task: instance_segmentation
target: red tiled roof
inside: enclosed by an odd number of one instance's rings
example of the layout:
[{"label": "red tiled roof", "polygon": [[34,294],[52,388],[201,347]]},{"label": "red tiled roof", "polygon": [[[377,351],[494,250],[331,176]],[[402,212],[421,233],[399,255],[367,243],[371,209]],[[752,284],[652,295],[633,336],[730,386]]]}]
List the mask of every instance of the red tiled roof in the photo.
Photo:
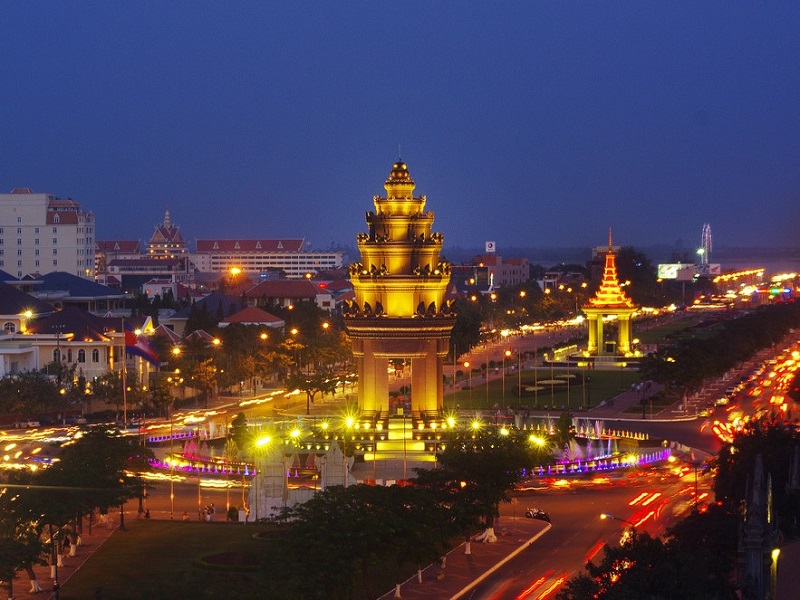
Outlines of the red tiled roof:
[{"label": "red tiled roof", "polygon": [[[59,211],[47,210],[46,221],[47,225],[58,224],[78,224],[78,211],[68,210],[70,211]],[[55,218],[57,214],[58,218],[58,223]]]},{"label": "red tiled roof", "polygon": [[166,227],[164,226],[156,227],[155,231],[150,241],[151,244],[158,243],[184,243],[184,240],[177,226]]},{"label": "red tiled roof", "polygon": [[297,252],[301,251],[304,243],[304,239],[198,239],[196,245],[197,253],[232,252],[243,252],[257,253],[270,252]]},{"label": "red tiled roof", "polygon": [[48,209],[63,208],[70,208],[79,209],[80,207],[79,203],[69,198],[68,199],[52,198],[52,196],[48,204]]},{"label": "red tiled roof", "polygon": [[263,324],[269,326],[279,326],[284,325],[285,321],[257,307],[248,307],[240,311],[221,321],[221,323]]},{"label": "red tiled roof", "polygon": [[318,293],[318,289],[316,285],[306,280],[268,280],[261,283],[244,293],[247,298],[259,298],[263,297],[272,298],[304,298],[315,299]]},{"label": "red tiled roof", "polygon": [[154,337],[165,338],[171,343],[176,344],[181,342],[181,336],[163,325],[159,325],[159,327],[155,329],[154,333]]},{"label": "red tiled roof", "polygon": [[140,240],[105,240],[101,241],[97,240],[95,244],[97,252],[103,252],[140,253]]},{"label": "red tiled roof", "polygon": [[339,279],[330,282],[325,289],[330,292],[338,292],[346,290],[353,289],[353,285],[349,280],[343,279]]}]

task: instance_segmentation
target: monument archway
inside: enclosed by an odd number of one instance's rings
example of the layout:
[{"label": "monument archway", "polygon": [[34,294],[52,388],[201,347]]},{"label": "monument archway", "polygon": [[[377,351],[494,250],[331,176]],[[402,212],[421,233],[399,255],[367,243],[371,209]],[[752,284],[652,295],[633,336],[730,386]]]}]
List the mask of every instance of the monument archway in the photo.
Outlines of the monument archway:
[{"label": "monument archway", "polygon": [[[636,308],[631,300],[626,296],[619,283],[616,265],[616,256],[613,248],[611,231],[609,230],[608,250],[606,254],[602,280],[598,289],[595,294],[582,308],[587,317],[588,325],[588,338],[587,353],[591,356],[599,357],[608,356],[626,356],[632,352],[632,339],[631,316],[636,312]],[[606,342],[603,318],[609,316],[615,316],[617,324],[616,330],[616,341]]]},{"label": "monument archway", "polygon": [[455,323],[455,314],[445,296],[450,277],[450,264],[439,259],[444,237],[432,231],[434,212],[425,212],[426,196],[413,196],[415,184],[403,162],[398,160],[384,184],[386,195],[373,197],[375,211],[366,213],[369,232],[357,235],[357,241],[362,261],[350,264],[350,276],[356,298],[344,307],[344,324],[351,339],[359,376],[358,406],[363,418],[374,420],[384,419],[390,415],[389,392],[389,362],[395,358],[411,359],[411,408],[413,417],[427,419],[441,416],[443,396],[443,358],[448,354],[450,333]]}]

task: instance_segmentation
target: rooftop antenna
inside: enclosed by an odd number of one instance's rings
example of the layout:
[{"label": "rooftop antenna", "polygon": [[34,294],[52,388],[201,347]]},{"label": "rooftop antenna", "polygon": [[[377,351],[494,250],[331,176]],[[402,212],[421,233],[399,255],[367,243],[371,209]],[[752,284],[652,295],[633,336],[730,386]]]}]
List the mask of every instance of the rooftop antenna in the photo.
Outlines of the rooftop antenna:
[{"label": "rooftop antenna", "polygon": [[400,143],[398,146],[398,162],[402,162],[402,146]]}]

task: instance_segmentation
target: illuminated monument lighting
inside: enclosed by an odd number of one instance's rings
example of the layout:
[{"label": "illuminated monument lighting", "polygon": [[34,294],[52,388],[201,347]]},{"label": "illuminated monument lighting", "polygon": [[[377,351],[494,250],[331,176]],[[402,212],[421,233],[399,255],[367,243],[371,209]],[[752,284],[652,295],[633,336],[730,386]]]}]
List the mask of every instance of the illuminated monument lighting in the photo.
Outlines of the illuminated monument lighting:
[{"label": "illuminated monument lighting", "polygon": [[[631,315],[635,312],[636,308],[630,299],[626,296],[619,283],[616,265],[616,259],[612,244],[612,235],[609,229],[609,246],[606,254],[602,281],[594,297],[589,299],[582,311],[587,315],[588,323],[588,353],[595,356],[612,355],[620,355],[624,356],[630,354],[632,349]],[[618,338],[613,350],[609,351],[605,342],[603,326],[603,316],[615,316],[618,324]]]},{"label": "illuminated monument lighting", "polygon": [[357,241],[362,261],[350,265],[350,276],[356,299],[344,307],[344,322],[351,339],[359,376],[358,407],[362,417],[376,421],[389,417],[389,364],[391,359],[411,359],[411,409],[413,418],[436,418],[441,415],[443,396],[443,358],[448,354],[450,333],[455,323],[453,308],[444,298],[450,278],[450,264],[439,260],[444,237],[439,233],[431,233],[435,213],[425,212],[426,196],[413,197],[415,184],[403,162],[397,161],[385,183],[386,197],[374,196],[375,211],[365,214],[369,232],[358,234]]}]

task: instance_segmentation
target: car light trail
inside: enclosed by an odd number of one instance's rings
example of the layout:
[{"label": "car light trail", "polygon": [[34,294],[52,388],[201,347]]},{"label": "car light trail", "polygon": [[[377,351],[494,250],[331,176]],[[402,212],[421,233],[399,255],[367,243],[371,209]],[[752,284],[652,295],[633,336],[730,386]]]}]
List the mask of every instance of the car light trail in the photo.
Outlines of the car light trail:
[{"label": "car light trail", "polygon": [[584,563],[587,563],[591,561],[604,546],[605,542],[601,540],[601,541],[596,544],[589,552],[585,557]]},{"label": "car light trail", "polygon": [[544,600],[559,588],[563,583],[566,579],[566,575],[562,575],[552,584],[547,588],[538,596],[537,596],[536,600]]},{"label": "car light trail", "polygon": [[629,506],[633,506],[635,505],[647,496],[648,496],[648,492],[644,492],[635,498],[630,502],[629,501]]},{"label": "car light trail", "polygon": [[650,511],[649,513],[636,522],[634,524],[635,527],[640,527],[652,517],[655,515],[654,511]]},{"label": "car light trail", "polygon": [[554,572],[554,570],[550,570],[544,575],[539,578],[530,586],[521,592],[514,600],[523,600],[526,598],[545,582]]},{"label": "car light trail", "polygon": [[647,500],[642,503],[642,507],[648,506],[662,495],[661,492],[656,492]]}]

